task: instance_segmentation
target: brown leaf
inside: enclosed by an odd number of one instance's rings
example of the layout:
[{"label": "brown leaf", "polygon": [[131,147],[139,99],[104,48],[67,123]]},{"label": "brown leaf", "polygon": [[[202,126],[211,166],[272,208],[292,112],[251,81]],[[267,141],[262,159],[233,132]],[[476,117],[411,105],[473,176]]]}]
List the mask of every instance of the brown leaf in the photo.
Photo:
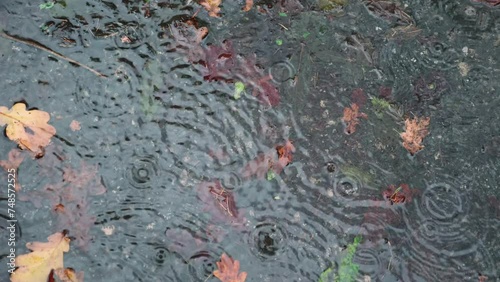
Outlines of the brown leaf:
[{"label": "brown leaf", "polygon": [[422,144],[423,140],[429,133],[428,128],[430,121],[430,117],[424,117],[420,118],[416,117],[415,119],[405,119],[405,132],[401,133],[400,135],[403,140],[403,146],[413,155],[424,148]]},{"label": "brown leaf", "polygon": [[357,104],[353,103],[350,107],[346,107],[344,110],[343,115],[343,119],[342,119],[345,125],[345,130],[346,134],[351,134],[355,132],[356,131],[356,127],[359,123],[359,117],[367,119],[369,117],[364,113],[359,113],[359,107]]},{"label": "brown leaf", "polygon": [[9,139],[18,143],[21,149],[27,149],[36,154],[40,154],[43,153],[43,148],[47,146],[50,142],[51,137],[56,133],[56,129],[47,123],[51,119],[48,113],[38,110],[33,110],[27,111],[25,103],[16,103],[10,110],[5,107],[0,107],[0,126],[7,125],[6,134]]},{"label": "brown leaf", "polygon": [[271,169],[275,174],[280,174],[283,170],[292,160],[292,153],[295,152],[295,148],[289,139],[287,140],[284,145],[278,145],[273,149],[264,154],[260,154],[254,159],[248,162],[243,168],[241,172],[243,177],[246,178],[253,176],[255,176],[258,178],[265,178],[267,174]]},{"label": "brown leaf", "polygon": [[235,260],[223,253],[220,262],[216,262],[218,269],[213,271],[213,275],[218,278],[223,282],[243,282],[246,280],[247,274],[246,272],[239,273],[239,268],[240,264],[239,261]]},{"label": "brown leaf", "polygon": [[286,166],[292,162],[293,158],[292,153],[295,152],[295,148],[293,144],[292,144],[290,140],[287,140],[285,144],[286,145],[280,145],[276,146],[276,150],[278,155],[278,163],[273,165],[273,168],[274,172],[279,174],[283,169]]},{"label": "brown leaf", "polygon": [[55,281],[60,282],[83,282],[84,280],[84,276],[83,272],[75,272],[75,270],[71,268],[58,268],[60,269],[55,269],[53,272],[56,276],[59,279],[55,279]]}]

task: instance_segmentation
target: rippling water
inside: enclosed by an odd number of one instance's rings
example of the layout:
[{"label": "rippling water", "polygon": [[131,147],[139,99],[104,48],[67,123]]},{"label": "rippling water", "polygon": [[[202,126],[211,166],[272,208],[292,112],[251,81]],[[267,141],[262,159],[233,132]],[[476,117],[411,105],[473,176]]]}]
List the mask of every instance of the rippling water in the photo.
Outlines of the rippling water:
[{"label": "rippling water", "polygon": [[[359,234],[363,237],[353,259],[359,266],[358,281],[477,281],[481,275],[500,282],[500,149],[500,82],[500,9],[484,3],[469,1],[402,1],[400,6],[416,26],[395,19],[403,14],[380,15],[367,8],[368,2],[353,1],[332,11],[321,11],[315,1],[257,1],[250,12],[241,12],[243,2],[223,1],[220,19],[211,17],[194,1],[72,1],[57,1],[52,9],[40,10],[38,2],[9,0],[0,2],[0,28],[8,35],[36,42],[105,74],[105,79],[32,46],[0,36],[0,71],[3,86],[0,105],[9,107],[20,101],[49,113],[57,134],[41,160],[26,158],[19,168],[20,196],[25,198],[17,202],[19,255],[26,252],[25,243],[44,240],[61,226],[47,198],[35,201],[45,188],[65,182],[64,174],[69,168],[80,172],[97,165],[98,173],[92,183],[106,187],[106,194],[87,193],[78,223],[62,224],[78,239],[65,258],[66,265],[85,272],[88,281],[216,281],[211,274],[223,251],[241,262],[241,270],[248,272],[247,281],[317,281],[321,273],[330,266],[338,267],[348,244]],[[404,129],[404,117],[427,116],[431,118],[430,135],[424,141],[425,148],[412,157],[403,147],[399,135]],[[291,164],[270,176],[267,169],[258,173],[260,161],[290,139],[295,147]],[[355,133],[346,136],[342,122],[343,110],[356,102],[369,119],[361,119]],[[210,192],[219,185],[229,192],[235,205],[223,210],[226,199],[210,202]],[[384,193],[405,183],[404,202],[391,204]],[[390,109],[379,112],[370,101],[374,97],[382,97],[391,103]],[[0,159],[5,160],[14,143],[1,138]],[[0,233],[7,233],[6,212],[0,211]],[[240,99],[234,98],[236,81],[246,84]],[[208,36],[198,38],[195,28],[208,27]],[[70,131],[71,120],[80,121],[81,131]],[[3,239],[0,257],[4,266],[7,242]],[[3,191],[0,201],[4,207],[8,201]]]}]

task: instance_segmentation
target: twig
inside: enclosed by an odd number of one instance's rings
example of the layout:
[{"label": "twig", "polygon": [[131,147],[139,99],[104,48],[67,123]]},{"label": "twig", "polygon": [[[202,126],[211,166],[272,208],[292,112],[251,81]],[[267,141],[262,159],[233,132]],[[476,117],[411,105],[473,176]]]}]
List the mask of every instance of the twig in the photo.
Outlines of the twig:
[{"label": "twig", "polygon": [[19,38],[21,37],[13,36],[8,34],[3,31],[0,31],[0,36],[21,43],[28,45],[47,52],[71,63],[86,69],[90,71],[100,77],[108,77],[104,74],[99,72],[84,64],[74,60],[59,53],[39,43],[29,39]]},{"label": "twig", "polygon": [[392,250],[392,246],[389,240],[388,242],[390,253],[390,260],[389,260],[387,269],[390,271],[391,264],[393,256]]}]

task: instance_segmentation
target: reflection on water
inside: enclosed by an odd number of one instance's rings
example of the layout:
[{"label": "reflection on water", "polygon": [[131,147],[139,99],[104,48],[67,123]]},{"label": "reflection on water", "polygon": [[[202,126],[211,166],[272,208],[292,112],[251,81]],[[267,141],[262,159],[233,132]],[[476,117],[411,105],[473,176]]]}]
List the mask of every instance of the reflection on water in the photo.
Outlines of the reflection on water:
[{"label": "reflection on water", "polygon": [[[83,223],[72,231],[84,233],[90,244],[86,251],[74,244],[66,257],[71,258],[71,266],[95,281],[208,281],[223,251],[241,262],[241,270],[248,272],[248,281],[317,281],[320,273],[331,266],[337,270],[345,252],[343,248],[358,234],[364,237],[352,260],[359,265],[358,279],[377,281],[477,281],[480,274],[492,281],[499,278],[500,168],[498,148],[500,114],[498,110],[500,9],[475,1],[406,1],[400,5],[385,1],[354,2],[330,11],[322,11],[315,1],[257,1],[249,12],[241,12],[241,3],[224,1],[219,18],[210,17],[196,1],[57,1],[52,9],[40,10],[38,4],[4,0],[0,5],[0,28],[17,37],[31,40],[108,75],[106,79],[26,44],[0,37],[0,71],[4,91],[0,98],[0,106],[9,106],[22,99],[31,106],[49,112],[58,134],[42,160],[25,160],[19,168],[20,196],[39,191],[56,180],[64,169],[96,165],[107,194],[86,197],[85,218],[95,218],[95,224]],[[19,227],[16,232],[20,247],[30,241],[42,241],[55,231],[57,219],[42,196],[37,207],[26,201],[17,201]],[[411,157],[402,146],[399,134],[404,130],[404,118],[431,117],[430,135],[424,139],[424,149]],[[342,123],[344,108],[356,103],[369,118],[360,120],[355,132],[346,136]],[[0,159],[5,160],[14,143],[1,138]],[[6,216],[0,213],[0,233],[7,234]],[[71,131],[69,127],[72,120],[80,121],[81,131]],[[280,152],[289,139],[294,149]],[[375,106],[374,98],[383,99],[387,104]],[[245,86],[236,96],[236,82]],[[294,159],[287,166],[289,153]],[[28,251],[19,247],[18,254]]]}]

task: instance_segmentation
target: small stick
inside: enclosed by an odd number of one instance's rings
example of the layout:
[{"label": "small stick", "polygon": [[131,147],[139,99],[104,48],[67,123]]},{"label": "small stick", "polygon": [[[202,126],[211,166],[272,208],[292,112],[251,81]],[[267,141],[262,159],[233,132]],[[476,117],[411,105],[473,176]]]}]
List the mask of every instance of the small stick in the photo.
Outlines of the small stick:
[{"label": "small stick", "polygon": [[21,43],[28,45],[47,52],[62,59],[86,69],[90,71],[100,77],[107,77],[106,75],[95,70],[84,64],[67,57],[37,42],[27,39],[21,38],[14,36],[8,34],[3,31],[0,31],[0,36]]}]

